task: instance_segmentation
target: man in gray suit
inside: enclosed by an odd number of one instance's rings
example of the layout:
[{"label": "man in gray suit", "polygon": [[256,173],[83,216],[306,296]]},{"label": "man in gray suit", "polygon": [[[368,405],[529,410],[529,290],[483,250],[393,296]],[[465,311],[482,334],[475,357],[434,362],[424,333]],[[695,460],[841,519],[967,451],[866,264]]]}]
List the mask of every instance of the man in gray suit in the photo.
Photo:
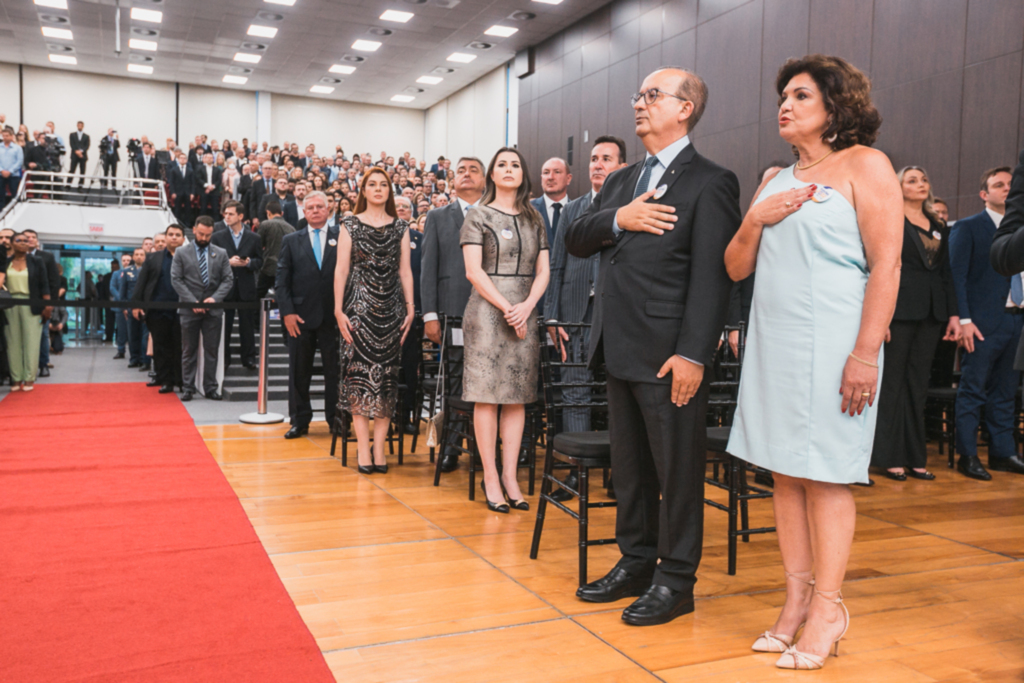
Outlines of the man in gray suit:
[{"label": "man in gray suit", "polygon": [[[421,263],[421,294],[425,336],[437,344],[441,344],[441,327],[439,317],[444,315],[463,316],[472,288],[467,279],[459,236],[466,212],[479,202],[485,187],[485,172],[483,163],[477,158],[463,157],[457,162],[453,184],[458,199],[445,207],[431,210],[427,214],[422,244]],[[449,472],[457,468],[459,452],[452,443],[446,444],[441,466],[442,471]],[[454,358],[462,354],[462,348],[453,346],[449,349]],[[454,378],[458,391],[461,387],[461,377]]]},{"label": "man in gray suit", "polygon": [[[171,269],[172,286],[182,302],[193,301],[198,304],[223,302],[232,288],[233,276],[227,253],[224,249],[210,244],[215,221],[208,216],[199,216],[193,229],[194,242],[177,250]],[[179,313],[181,326],[183,391],[181,401],[191,401],[194,395],[201,333],[204,356],[203,390],[206,397],[212,400],[221,400],[216,375],[223,314],[223,310],[210,310],[197,307],[190,310],[182,308]]]}]

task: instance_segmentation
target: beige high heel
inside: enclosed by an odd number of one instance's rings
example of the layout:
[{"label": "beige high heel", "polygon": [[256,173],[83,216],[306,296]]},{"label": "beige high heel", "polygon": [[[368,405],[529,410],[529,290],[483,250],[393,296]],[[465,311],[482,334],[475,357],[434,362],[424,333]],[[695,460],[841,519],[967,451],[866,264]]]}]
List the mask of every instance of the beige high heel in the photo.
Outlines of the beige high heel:
[{"label": "beige high heel", "polygon": [[[826,657],[801,652],[791,645],[782,655],[776,663],[776,667],[784,669],[805,670],[814,670],[823,668]],[[843,631],[833,642],[832,649],[832,655],[838,657],[838,648],[839,642],[845,635],[848,629],[850,621],[850,615],[843,601],[841,591],[821,591],[815,590],[814,593],[829,601],[842,607],[845,615],[845,623]],[[836,599],[826,597],[824,593],[837,593]]]},{"label": "beige high heel", "polygon": [[[759,636],[752,646],[752,650],[756,652],[775,653],[784,653],[792,644],[795,636],[788,636],[780,634],[776,634],[769,630],[767,630]],[[792,578],[805,584],[813,587],[815,583],[813,576],[810,580],[806,580],[797,575],[805,573],[812,574],[810,570],[794,573],[784,572],[787,579]],[[803,626],[803,622],[798,628],[797,631]]]}]

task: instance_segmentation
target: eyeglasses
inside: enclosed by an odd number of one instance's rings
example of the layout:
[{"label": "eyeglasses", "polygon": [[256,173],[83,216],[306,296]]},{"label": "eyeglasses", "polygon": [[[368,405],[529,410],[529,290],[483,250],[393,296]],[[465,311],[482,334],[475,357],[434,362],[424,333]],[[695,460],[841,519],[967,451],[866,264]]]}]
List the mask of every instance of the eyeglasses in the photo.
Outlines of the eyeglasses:
[{"label": "eyeglasses", "polygon": [[648,106],[654,104],[658,99],[662,95],[675,98],[685,102],[689,100],[656,88],[651,88],[645,91],[637,93],[631,96],[630,101],[634,107],[642,98]]}]

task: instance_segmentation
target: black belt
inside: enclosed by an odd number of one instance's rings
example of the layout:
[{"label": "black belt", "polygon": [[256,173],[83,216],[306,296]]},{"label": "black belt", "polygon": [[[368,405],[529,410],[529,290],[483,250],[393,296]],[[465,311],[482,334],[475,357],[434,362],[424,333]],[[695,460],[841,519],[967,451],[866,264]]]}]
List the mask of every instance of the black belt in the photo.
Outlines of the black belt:
[{"label": "black belt", "polygon": [[1024,309],[1017,307],[1006,307],[1007,314],[1016,315],[1020,315],[1024,314]]}]

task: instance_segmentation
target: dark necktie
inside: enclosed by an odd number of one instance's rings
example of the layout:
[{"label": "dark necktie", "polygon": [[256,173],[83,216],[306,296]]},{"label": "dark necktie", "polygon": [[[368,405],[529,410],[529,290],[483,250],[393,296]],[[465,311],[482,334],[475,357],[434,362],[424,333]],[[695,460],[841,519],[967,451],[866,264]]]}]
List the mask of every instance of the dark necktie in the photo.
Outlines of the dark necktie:
[{"label": "dark necktie", "polygon": [[200,275],[204,285],[209,285],[209,278],[208,267],[205,248],[199,248],[199,265]]},{"label": "dark necktie", "polygon": [[562,203],[557,202],[552,205],[553,207],[553,211],[551,223],[551,230],[553,234],[556,231],[558,224],[562,207]]},{"label": "dark necktie", "polygon": [[633,199],[635,199],[648,190],[652,170],[654,165],[658,164],[658,158],[655,156],[651,156],[646,160],[641,176],[634,192]]}]

